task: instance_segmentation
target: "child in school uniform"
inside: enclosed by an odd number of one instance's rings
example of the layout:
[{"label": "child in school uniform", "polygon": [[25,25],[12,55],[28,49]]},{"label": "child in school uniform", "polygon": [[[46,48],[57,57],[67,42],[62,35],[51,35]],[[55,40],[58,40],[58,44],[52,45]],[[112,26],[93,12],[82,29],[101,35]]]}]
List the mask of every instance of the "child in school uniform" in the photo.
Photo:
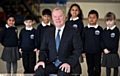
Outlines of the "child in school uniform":
[{"label": "child in school uniform", "polygon": [[119,37],[119,30],[116,25],[116,18],[114,13],[110,12],[108,12],[105,16],[105,22],[107,26],[104,30],[102,34],[102,48],[104,53],[103,54],[102,64],[100,64],[104,67],[106,67],[106,76],[111,76],[111,68],[114,68],[114,72],[112,76],[118,76],[118,68],[120,64],[120,62],[118,52]]},{"label": "child in school uniform", "polygon": [[[82,30],[83,32],[84,25],[82,21],[83,19],[83,15],[82,10],[78,4],[72,4],[70,7],[70,8],[68,12],[68,20],[66,21],[66,25],[69,26],[70,26],[77,29],[79,32],[81,38],[82,35]],[[83,58],[80,54],[79,61],[80,62],[82,63],[83,61]],[[81,74],[82,72],[82,71],[81,67],[77,67],[80,68],[81,71],[78,73],[77,74]],[[73,72],[77,73],[74,71],[77,71],[73,69]],[[79,76],[80,75],[78,75],[78,76]]]},{"label": "child in school uniform", "polygon": [[84,27],[84,25],[82,21],[83,19],[83,15],[82,10],[78,4],[72,4],[68,12],[68,20],[66,21],[66,25],[71,26],[77,29],[79,29],[77,30],[81,33],[79,34],[82,35],[82,31]]},{"label": "child in school uniform", "polygon": [[11,14],[9,14],[6,19],[7,24],[5,26],[1,31],[0,34],[0,42],[4,47],[3,52],[1,58],[2,60],[6,62],[7,73],[11,73],[11,64],[13,67],[13,72],[14,74],[17,73],[17,61],[20,60],[20,54],[18,50],[18,38],[17,33],[18,35],[18,30],[15,25],[15,15]]},{"label": "child in school uniform", "polygon": [[44,9],[42,12],[42,20],[43,20],[41,24],[40,25],[39,24],[37,28],[36,41],[38,52],[40,51],[40,48],[43,37],[44,33],[45,30],[49,28],[55,26],[50,22],[51,18],[51,10],[49,9]]},{"label": "child in school uniform", "polygon": [[91,10],[88,15],[88,20],[89,24],[84,28],[82,38],[83,36],[82,40],[83,38],[83,47],[84,53],[82,54],[84,58],[86,55],[86,59],[88,70],[88,76],[100,76],[101,72],[101,55],[102,51],[101,44],[101,35],[103,30],[102,27],[100,27],[97,23],[99,16],[97,11],[95,10]]},{"label": "child in school uniform", "polygon": [[31,15],[27,15],[26,17],[25,15],[24,21],[25,27],[21,29],[19,36],[19,51],[22,55],[22,60],[24,69],[24,73],[30,74],[29,73],[33,74],[34,72],[34,67],[36,63],[36,51],[37,51],[35,43],[35,38],[36,30],[37,29],[33,28],[32,24],[33,26],[34,21],[32,16]]}]

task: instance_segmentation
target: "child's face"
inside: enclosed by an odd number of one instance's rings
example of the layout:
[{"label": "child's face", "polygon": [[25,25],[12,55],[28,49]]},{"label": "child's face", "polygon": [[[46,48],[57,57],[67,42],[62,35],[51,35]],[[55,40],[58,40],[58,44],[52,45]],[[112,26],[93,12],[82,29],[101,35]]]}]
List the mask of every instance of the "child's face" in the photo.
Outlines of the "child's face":
[{"label": "child's face", "polygon": [[51,16],[47,15],[43,15],[42,18],[44,23],[49,23],[49,22],[51,18]]},{"label": "child's face", "polygon": [[70,11],[71,14],[73,18],[77,17],[80,12],[77,6],[73,6]]},{"label": "child's face", "polygon": [[96,24],[98,20],[97,16],[95,15],[97,14],[90,14],[88,17],[88,21],[90,25],[96,25]]},{"label": "child's face", "polygon": [[10,17],[7,21],[7,23],[9,26],[13,26],[15,23],[15,19],[12,17]]},{"label": "child's face", "polygon": [[32,26],[34,22],[31,20],[25,20],[24,23],[26,27],[31,27]]},{"label": "child's face", "polygon": [[116,21],[113,19],[111,20],[107,20],[106,23],[108,27],[110,27],[114,26]]}]

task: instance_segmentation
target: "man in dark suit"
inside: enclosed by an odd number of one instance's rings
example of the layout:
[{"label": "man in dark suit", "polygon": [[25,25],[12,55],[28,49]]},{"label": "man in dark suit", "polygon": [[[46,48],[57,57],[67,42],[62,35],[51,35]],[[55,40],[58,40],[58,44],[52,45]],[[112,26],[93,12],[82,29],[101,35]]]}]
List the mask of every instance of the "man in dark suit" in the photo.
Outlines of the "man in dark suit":
[{"label": "man in dark suit", "polygon": [[[76,29],[65,25],[65,18],[66,18],[63,12],[60,8],[55,8],[52,13],[52,17],[55,27],[52,27],[48,29],[45,31],[40,51],[39,57],[39,61],[36,65],[34,69],[36,72],[35,71],[35,76],[49,76],[50,73],[57,73],[58,76],[70,76],[72,70],[78,63],[79,65],[79,57],[81,53],[82,49],[81,41],[80,40],[80,36],[77,30]],[[81,66],[76,66],[79,67]]]}]

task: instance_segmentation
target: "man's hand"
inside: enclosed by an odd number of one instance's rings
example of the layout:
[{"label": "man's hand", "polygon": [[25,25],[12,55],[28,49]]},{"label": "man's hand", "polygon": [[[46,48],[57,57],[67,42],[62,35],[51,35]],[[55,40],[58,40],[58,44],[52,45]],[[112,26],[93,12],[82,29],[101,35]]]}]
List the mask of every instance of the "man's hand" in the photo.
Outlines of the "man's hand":
[{"label": "man's hand", "polygon": [[34,68],[34,71],[36,71],[40,65],[41,66],[44,68],[45,68],[45,63],[44,62],[40,62],[36,64]]},{"label": "man's hand", "polygon": [[70,69],[71,71],[70,66],[68,63],[65,63],[63,64],[58,68],[62,70],[60,71],[66,71],[64,72],[70,73]]}]

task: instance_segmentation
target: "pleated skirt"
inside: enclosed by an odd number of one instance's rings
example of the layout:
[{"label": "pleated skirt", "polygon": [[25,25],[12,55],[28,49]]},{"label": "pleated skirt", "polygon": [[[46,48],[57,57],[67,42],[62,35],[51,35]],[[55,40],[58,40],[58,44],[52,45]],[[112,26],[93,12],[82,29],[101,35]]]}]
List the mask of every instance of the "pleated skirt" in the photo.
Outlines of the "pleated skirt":
[{"label": "pleated skirt", "polygon": [[102,63],[100,64],[104,67],[112,68],[116,68],[116,67],[120,66],[120,59],[118,54],[103,54]]},{"label": "pleated skirt", "polygon": [[14,62],[15,61],[20,60],[21,56],[18,50],[18,47],[4,47],[1,58],[3,61],[10,62]]}]

